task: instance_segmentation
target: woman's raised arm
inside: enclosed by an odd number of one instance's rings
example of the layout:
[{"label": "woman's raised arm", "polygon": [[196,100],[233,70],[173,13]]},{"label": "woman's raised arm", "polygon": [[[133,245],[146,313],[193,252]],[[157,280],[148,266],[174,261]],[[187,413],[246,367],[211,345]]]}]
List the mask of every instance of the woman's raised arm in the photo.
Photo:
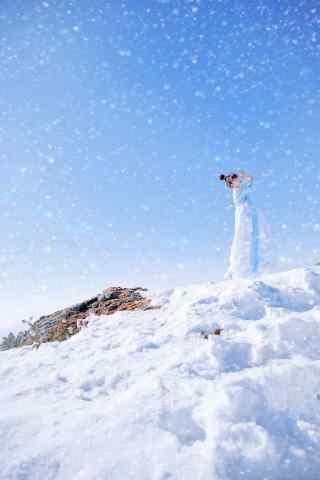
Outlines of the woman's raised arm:
[{"label": "woman's raised arm", "polygon": [[239,171],[239,176],[242,177],[251,182],[254,180],[254,177],[247,173],[248,172],[243,171]]}]

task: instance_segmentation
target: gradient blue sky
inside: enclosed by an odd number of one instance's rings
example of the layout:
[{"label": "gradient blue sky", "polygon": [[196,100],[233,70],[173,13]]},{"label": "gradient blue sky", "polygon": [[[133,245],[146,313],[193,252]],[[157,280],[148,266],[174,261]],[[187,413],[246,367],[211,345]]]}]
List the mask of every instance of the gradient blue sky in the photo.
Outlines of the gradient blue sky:
[{"label": "gradient blue sky", "polygon": [[275,270],[303,265],[319,258],[320,219],[319,214],[320,186],[319,152],[320,142],[320,9],[319,2],[310,0],[270,1],[137,0],[127,1],[2,0],[0,7],[0,159],[1,163],[0,194],[1,221],[0,260],[1,329],[16,325],[18,319],[50,312],[96,293],[111,285],[162,287],[219,279],[226,269],[233,230],[233,212],[230,195],[217,180],[218,174],[241,168],[253,173],[257,182],[256,202],[271,227],[270,249],[273,253]]}]

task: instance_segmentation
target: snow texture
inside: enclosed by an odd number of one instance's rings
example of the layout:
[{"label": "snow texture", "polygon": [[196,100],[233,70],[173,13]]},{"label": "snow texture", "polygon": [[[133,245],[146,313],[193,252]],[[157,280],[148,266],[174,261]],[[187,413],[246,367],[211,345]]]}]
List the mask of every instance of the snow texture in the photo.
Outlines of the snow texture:
[{"label": "snow texture", "polygon": [[[264,276],[255,280],[237,280],[203,284],[152,293],[154,302],[162,304],[162,309],[145,312],[119,312],[112,316],[91,318],[89,326],[66,342],[45,344],[37,350],[27,347],[1,353],[0,378],[1,385],[0,448],[1,480],[67,480],[71,479],[102,480],[225,480],[234,479],[257,480],[318,480],[320,464],[320,270],[311,268]],[[200,331],[211,332],[218,327],[224,328],[221,335],[210,335],[207,340],[200,335]]]}]

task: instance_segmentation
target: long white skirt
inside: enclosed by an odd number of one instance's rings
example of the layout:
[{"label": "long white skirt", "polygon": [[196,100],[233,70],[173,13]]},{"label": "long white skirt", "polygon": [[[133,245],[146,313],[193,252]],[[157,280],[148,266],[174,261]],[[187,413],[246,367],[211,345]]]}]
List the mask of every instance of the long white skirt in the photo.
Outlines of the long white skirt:
[{"label": "long white skirt", "polygon": [[235,209],[235,230],[230,257],[230,264],[225,278],[250,277],[258,273],[260,260],[259,257],[260,250],[259,243],[260,234],[259,229],[258,215],[256,209],[250,204],[245,203],[238,205]]}]

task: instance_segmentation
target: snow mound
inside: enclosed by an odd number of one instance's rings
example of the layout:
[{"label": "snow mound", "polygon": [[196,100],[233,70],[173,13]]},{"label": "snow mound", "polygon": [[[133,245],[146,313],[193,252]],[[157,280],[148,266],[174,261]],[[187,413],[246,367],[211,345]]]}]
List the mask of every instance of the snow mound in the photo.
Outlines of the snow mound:
[{"label": "snow mound", "polygon": [[[320,464],[320,271],[315,268],[298,270],[262,277],[256,280],[242,280],[210,283],[152,293],[153,302],[163,305],[160,310],[117,313],[107,317],[92,317],[88,327],[66,342],[45,344],[37,350],[27,347],[0,353],[1,408],[0,425],[0,480],[67,480],[71,479],[102,480],[234,480],[318,480]],[[210,335],[215,328],[223,328],[221,335]],[[209,332],[207,340],[199,332]]]}]

